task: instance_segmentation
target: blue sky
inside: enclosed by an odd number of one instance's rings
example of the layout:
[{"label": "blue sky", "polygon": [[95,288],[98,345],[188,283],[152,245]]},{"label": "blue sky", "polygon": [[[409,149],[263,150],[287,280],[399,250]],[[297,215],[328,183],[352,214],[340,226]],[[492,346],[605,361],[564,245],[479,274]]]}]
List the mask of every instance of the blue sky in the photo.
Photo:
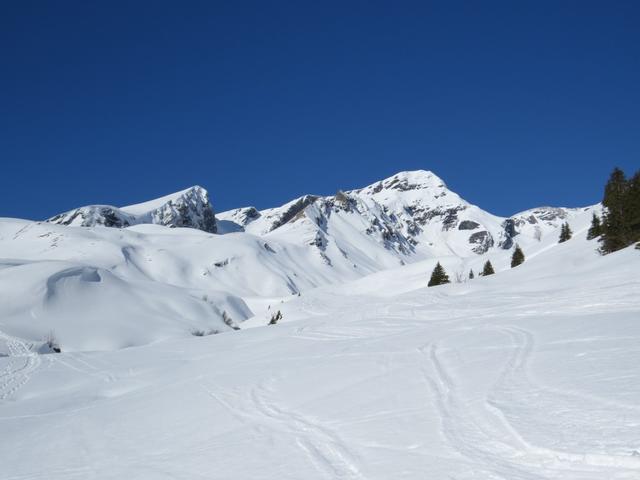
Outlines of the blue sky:
[{"label": "blue sky", "polygon": [[28,1],[6,3],[0,18],[0,102],[0,157],[2,164],[0,215],[41,219],[76,206],[94,203],[127,205],[199,184],[208,188],[217,211],[251,204],[261,208],[278,205],[304,193],[331,194],[337,190],[360,187],[401,170],[433,169],[456,193],[494,213],[505,215],[543,204],[577,206],[599,202],[606,177],[616,164],[629,173],[640,168],[640,2],[539,1],[531,2],[297,2]]}]

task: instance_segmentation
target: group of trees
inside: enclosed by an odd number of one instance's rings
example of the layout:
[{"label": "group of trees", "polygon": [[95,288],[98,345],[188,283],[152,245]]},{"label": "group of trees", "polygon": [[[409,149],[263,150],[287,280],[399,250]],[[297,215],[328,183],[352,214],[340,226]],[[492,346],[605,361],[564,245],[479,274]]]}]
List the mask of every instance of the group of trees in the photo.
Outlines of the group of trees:
[{"label": "group of trees", "polygon": [[558,243],[562,243],[567,241],[571,238],[573,233],[568,223],[566,222],[562,224],[561,229],[560,235]]},{"label": "group of trees", "polygon": [[[428,284],[429,287],[450,283],[450,280],[446,272],[439,262],[435,266]],[[511,260],[511,269],[525,262],[525,257],[524,253],[518,244],[516,244]],[[490,261],[488,259],[484,265],[482,271],[478,274],[482,276],[494,275],[495,271]],[[468,277],[470,280],[475,278],[475,274],[471,268]]]},{"label": "group of trees", "polygon": [[591,238],[596,238],[599,234],[601,241],[601,251],[605,254],[619,250],[640,241],[640,169],[628,180],[624,172],[618,168],[615,168],[606,184],[602,203],[604,208],[602,222],[594,215],[590,232]]},{"label": "group of trees", "polygon": [[[601,252],[605,254],[619,250],[640,241],[640,169],[628,180],[622,170],[615,168],[606,184],[602,203],[604,208],[602,219],[594,213],[592,219],[591,225],[587,233],[587,239],[601,238]],[[449,276],[438,262],[432,273],[428,287],[450,283]],[[516,244],[511,260],[512,269],[526,260],[522,249]],[[561,227],[559,244],[571,239],[573,233],[568,223],[564,222]],[[490,261],[487,261],[480,275],[485,276],[495,273]],[[474,279],[476,274],[471,269],[467,278]],[[640,242],[635,246],[640,250]]]}]

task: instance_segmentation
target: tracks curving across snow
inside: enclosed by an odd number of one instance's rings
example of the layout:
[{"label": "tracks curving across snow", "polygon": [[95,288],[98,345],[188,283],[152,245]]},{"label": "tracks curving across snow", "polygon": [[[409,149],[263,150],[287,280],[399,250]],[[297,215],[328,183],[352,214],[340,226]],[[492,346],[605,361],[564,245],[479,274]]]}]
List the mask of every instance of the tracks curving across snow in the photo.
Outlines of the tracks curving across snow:
[{"label": "tracks curving across snow", "polygon": [[[527,454],[538,460],[546,460],[545,463],[553,462],[558,467],[574,471],[582,467],[613,467],[630,470],[633,479],[640,475],[640,457],[631,455],[622,455],[614,453],[588,452],[573,452],[535,445],[527,441],[511,423],[501,407],[500,395],[514,387],[521,392],[528,392],[530,398],[537,398],[539,402],[546,397],[550,397],[549,404],[558,405],[570,405],[578,403],[595,408],[594,404],[604,404],[605,408],[623,408],[619,405],[611,405],[607,401],[575,392],[565,391],[536,384],[532,381],[529,371],[529,363],[535,348],[534,336],[526,330],[513,326],[504,326],[497,330],[509,336],[515,349],[498,381],[493,387],[486,400],[486,407],[504,426],[517,441],[526,447]],[[634,406],[625,408],[635,410]]]},{"label": "tracks curving across snow", "polygon": [[[583,472],[583,478],[603,478],[610,466],[623,470],[616,478],[636,478],[640,471],[640,458],[629,455],[614,455],[598,453],[575,453],[534,445],[523,437],[501,409],[501,397],[505,392],[534,393],[528,397],[532,402],[543,388],[534,386],[529,379],[528,365],[535,348],[533,335],[523,329],[511,326],[490,327],[484,326],[476,330],[446,337],[438,342],[431,342],[417,348],[425,359],[423,370],[424,377],[434,396],[441,423],[442,434],[451,448],[461,455],[461,462],[469,462],[469,478],[475,478],[479,471],[484,478],[490,478],[527,480],[560,478],[563,472]],[[512,351],[494,385],[472,386],[459,369],[454,369],[444,358],[445,342],[452,342],[453,338],[482,330],[490,330],[510,336]]]},{"label": "tracks curving across snow", "polygon": [[21,389],[31,378],[33,374],[41,364],[41,360],[39,355],[31,350],[30,346],[18,338],[6,334],[0,330],[0,340],[5,342],[9,356],[7,365],[0,375],[0,401],[7,400]]},{"label": "tracks curving across snow", "polygon": [[255,408],[263,417],[278,424],[280,428],[284,429],[296,438],[296,442],[304,451],[318,470],[326,472],[328,479],[344,479],[359,480],[364,478],[360,472],[354,455],[337,435],[313,419],[298,412],[288,409],[284,409],[267,396],[268,390],[264,385],[260,385],[251,390],[251,400]]}]

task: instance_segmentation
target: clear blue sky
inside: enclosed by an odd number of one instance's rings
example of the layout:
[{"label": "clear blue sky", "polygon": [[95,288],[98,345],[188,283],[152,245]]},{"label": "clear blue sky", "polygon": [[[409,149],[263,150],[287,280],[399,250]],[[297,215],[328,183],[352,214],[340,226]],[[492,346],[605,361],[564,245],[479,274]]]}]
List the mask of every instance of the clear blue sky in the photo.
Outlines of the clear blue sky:
[{"label": "clear blue sky", "polygon": [[208,188],[217,211],[250,204],[262,208],[277,205],[304,193],[333,194],[336,190],[360,187],[401,170],[430,169],[442,177],[451,189],[491,212],[504,215],[543,204],[577,206],[599,202],[605,180],[615,164],[629,172],[640,168],[640,1],[379,2],[109,1],[30,1],[4,2],[0,19],[0,158],[1,164],[0,215],[41,219],[76,206],[94,203],[127,205],[199,184]]}]

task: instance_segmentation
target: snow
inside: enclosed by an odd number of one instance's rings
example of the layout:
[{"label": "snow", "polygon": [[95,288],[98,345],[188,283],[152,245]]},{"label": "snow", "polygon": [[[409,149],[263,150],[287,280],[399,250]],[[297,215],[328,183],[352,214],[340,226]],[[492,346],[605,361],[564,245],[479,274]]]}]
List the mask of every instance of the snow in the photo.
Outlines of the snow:
[{"label": "snow", "polygon": [[314,289],[277,306],[285,313],[283,323],[268,328],[260,315],[246,323],[257,328],[206,337],[167,340],[138,348],[101,352],[81,351],[47,355],[32,354],[21,339],[2,335],[13,356],[0,359],[4,374],[0,396],[0,419],[4,441],[0,456],[6,478],[118,478],[125,474],[140,478],[447,478],[576,478],[638,478],[640,438],[639,317],[640,280],[637,275],[638,252],[630,249],[602,258],[594,253],[594,243],[576,238],[514,269],[465,283],[427,289],[417,281],[417,265],[408,266],[407,292],[389,293],[388,285],[404,283],[403,269],[377,274],[377,280],[363,289],[366,278],[350,284]]},{"label": "snow", "polygon": [[[538,208],[512,216],[527,260],[515,269],[508,268],[512,250],[494,246],[481,255],[470,252],[459,229],[443,230],[441,218],[425,223],[417,250],[404,255],[362,232],[371,217],[420,203],[434,209],[433,193],[454,199],[436,207],[467,204],[457,220],[474,220],[493,232],[497,243],[504,220],[458,199],[430,172],[400,174],[375,193],[377,184],[352,193],[359,211],[336,208],[327,216],[323,204],[310,203],[299,218],[266,233],[260,229],[216,235],[193,229],[143,225],[120,229],[101,227],[84,228],[0,218],[0,479],[197,479],[568,479],[640,479],[640,277],[637,273],[640,252],[632,247],[603,257],[597,253],[598,242],[586,240],[586,230],[596,206],[583,209]],[[429,274],[438,260],[457,283],[426,289]],[[43,355],[43,341],[52,330],[63,352]],[[466,279],[469,268],[478,273],[486,260],[492,260],[496,275]],[[568,220],[575,234],[568,242],[557,244],[558,226]],[[319,218],[325,220],[321,249],[315,245]],[[279,309],[284,317],[276,326],[267,326],[268,318]],[[224,310],[242,328],[238,332],[221,319]],[[388,185],[420,186],[397,192]],[[194,330],[221,334],[194,337]],[[265,219],[264,211],[245,226]]]}]

